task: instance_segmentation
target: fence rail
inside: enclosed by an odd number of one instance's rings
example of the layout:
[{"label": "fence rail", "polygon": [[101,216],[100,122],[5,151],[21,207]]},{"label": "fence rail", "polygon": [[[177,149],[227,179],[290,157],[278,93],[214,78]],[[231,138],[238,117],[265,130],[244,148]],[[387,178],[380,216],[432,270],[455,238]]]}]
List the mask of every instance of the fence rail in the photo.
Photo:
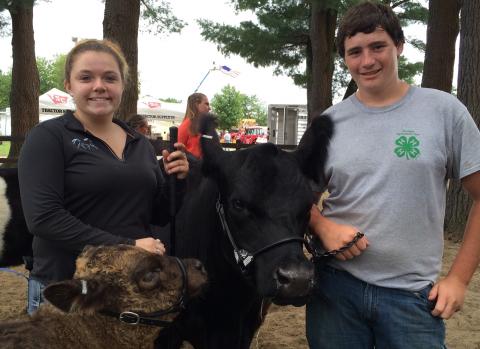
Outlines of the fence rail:
[{"label": "fence rail", "polygon": [[[161,151],[164,149],[168,149],[171,141],[165,140],[150,140],[153,146],[157,155],[161,155]],[[247,148],[253,145],[252,144],[234,143],[222,143],[222,147],[225,149],[234,150],[239,150]],[[0,142],[7,141],[23,141],[25,137],[13,136],[0,136]],[[16,163],[18,159],[16,158],[0,157],[0,163]],[[297,145],[276,145],[281,149],[290,151],[296,149]]]}]

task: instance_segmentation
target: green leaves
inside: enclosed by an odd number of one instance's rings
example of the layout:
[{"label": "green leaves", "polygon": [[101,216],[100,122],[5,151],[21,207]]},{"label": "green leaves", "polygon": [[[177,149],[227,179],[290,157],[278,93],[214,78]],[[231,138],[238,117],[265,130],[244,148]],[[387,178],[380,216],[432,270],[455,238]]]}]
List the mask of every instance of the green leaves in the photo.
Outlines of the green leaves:
[{"label": "green leaves", "polygon": [[219,129],[228,130],[238,126],[238,125],[243,118],[255,119],[258,125],[266,125],[266,118],[267,114],[265,108],[256,96],[248,96],[238,91],[231,85],[227,85],[222,89],[220,94],[215,94],[211,102],[212,108],[214,112],[219,118]]},{"label": "green leaves", "polygon": [[64,89],[64,73],[63,71],[66,58],[65,54],[56,56],[53,60],[48,60],[42,57],[37,58],[37,68],[39,73],[40,83],[40,95],[48,91],[53,88],[56,88],[62,90]]},{"label": "green leaves", "polygon": [[[309,47],[311,43],[310,32],[311,8],[312,1],[318,1],[326,8],[336,9],[341,17],[347,8],[361,1],[358,0],[229,0],[236,12],[253,11],[257,17],[256,21],[248,21],[242,22],[237,26],[227,25],[205,20],[198,20],[204,39],[215,43],[220,52],[227,56],[233,54],[241,56],[256,67],[273,66],[277,75],[284,74],[292,78],[295,84],[307,88],[307,70],[305,64],[310,64],[311,54]],[[428,11],[418,0],[412,1],[398,0],[390,1],[381,1],[394,7],[404,25],[415,23],[427,23]],[[422,68],[421,64],[404,62],[399,68],[401,78],[411,83]],[[347,86],[350,79],[346,70],[342,65],[337,63],[334,78],[334,91],[338,91]],[[425,45],[418,39],[408,39],[415,47],[421,49]]]},{"label": "green leaves", "polygon": [[0,69],[0,109],[4,109],[10,105],[9,99],[10,101],[11,80],[11,70],[6,73],[3,73]]},{"label": "green leaves", "polygon": [[231,85],[227,85],[221,90],[221,94],[215,94],[211,102],[212,108],[215,113],[219,119],[219,129],[230,129],[237,126],[239,122],[243,116],[243,104],[242,106],[243,99],[242,94],[238,91]]},{"label": "green leaves", "polygon": [[147,22],[144,30],[148,32],[153,32],[157,34],[168,33],[178,33],[185,27],[186,23],[182,20],[173,15],[170,7],[170,3],[166,1],[150,0],[141,0],[141,13],[140,17]]}]

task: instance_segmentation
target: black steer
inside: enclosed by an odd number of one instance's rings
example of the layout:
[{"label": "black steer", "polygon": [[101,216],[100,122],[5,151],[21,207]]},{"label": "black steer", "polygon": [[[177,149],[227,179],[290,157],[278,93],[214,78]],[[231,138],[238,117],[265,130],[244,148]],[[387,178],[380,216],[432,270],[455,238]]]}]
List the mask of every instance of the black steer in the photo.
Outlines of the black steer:
[{"label": "black steer", "polygon": [[205,117],[200,128],[203,134],[211,135],[210,139],[204,136],[201,140],[204,157],[202,167],[203,178],[198,179],[194,163],[189,178],[190,186],[176,221],[176,254],[180,257],[195,257],[203,262],[209,274],[209,287],[203,298],[192,301],[175,326],[163,332],[157,342],[157,348],[178,347],[183,340],[189,341],[195,348],[221,349],[248,349],[255,332],[261,324],[262,305],[265,301],[283,305],[304,305],[313,287],[314,269],[303,253],[303,237],[306,230],[314,197],[308,180],[323,181],[323,167],[327,154],[327,146],[332,133],[332,124],[327,116],[316,117],[311,126],[306,132],[297,150],[291,153],[283,151],[272,144],[261,144],[236,152],[224,152],[219,145],[213,117]]},{"label": "black steer", "polygon": [[[280,150],[273,144],[256,145],[238,152],[223,152],[219,144],[213,118],[206,117],[201,127],[202,133],[212,135],[212,139],[202,138],[202,148],[204,155],[201,174],[193,162],[189,180],[189,188],[176,221],[176,255],[183,258],[193,257],[201,260],[206,267],[209,277],[209,286],[204,296],[191,302],[174,326],[164,331],[157,341],[157,347],[179,348],[184,339],[189,341],[198,349],[248,349],[255,332],[261,324],[262,305],[266,302],[300,305],[304,304],[312,289],[314,273],[313,266],[304,256],[302,247],[303,235],[307,227],[310,209],[314,199],[308,180],[321,182],[328,143],[332,133],[332,123],[328,117],[320,116],[315,118],[303,137],[296,151],[291,153]],[[0,214],[5,208],[5,214],[0,216],[0,223],[5,229],[0,236],[0,266],[20,264],[23,256],[31,254],[31,236],[27,230],[21,209],[16,169],[0,171],[7,187],[3,189],[10,205],[5,205],[5,200],[0,200]]]}]

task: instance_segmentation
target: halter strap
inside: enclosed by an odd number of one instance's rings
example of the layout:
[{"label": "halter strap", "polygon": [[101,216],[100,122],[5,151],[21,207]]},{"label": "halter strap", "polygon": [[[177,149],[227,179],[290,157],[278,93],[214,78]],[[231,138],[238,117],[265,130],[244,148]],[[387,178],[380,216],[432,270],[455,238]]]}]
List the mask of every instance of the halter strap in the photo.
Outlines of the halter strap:
[{"label": "halter strap", "polygon": [[244,249],[239,248],[234,239],[230,229],[227,222],[224,209],[219,195],[216,202],[216,209],[223,229],[226,234],[233,248],[234,252],[235,259],[242,272],[246,272],[249,265],[253,262],[255,257],[273,248],[286,243],[292,242],[296,242],[305,243],[304,238],[300,237],[290,237],[279,240],[265,246],[259,249],[252,253]]},{"label": "halter strap", "polygon": [[127,324],[134,325],[140,324],[163,327],[168,326],[173,322],[160,319],[159,318],[169,314],[179,312],[185,309],[185,305],[188,299],[187,288],[187,272],[184,263],[177,257],[173,257],[178,265],[182,275],[182,292],[178,300],[173,305],[166,309],[150,313],[146,313],[135,311],[114,312],[106,310],[101,311],[102,314],[114,317]]}]

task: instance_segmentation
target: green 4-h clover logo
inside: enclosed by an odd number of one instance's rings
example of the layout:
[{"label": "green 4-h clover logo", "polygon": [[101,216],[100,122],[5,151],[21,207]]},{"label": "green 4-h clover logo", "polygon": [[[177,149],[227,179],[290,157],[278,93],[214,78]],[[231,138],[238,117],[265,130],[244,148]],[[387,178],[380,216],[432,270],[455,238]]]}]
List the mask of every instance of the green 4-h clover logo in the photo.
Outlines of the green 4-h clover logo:
[{"label": "green 4-h clover logo", "polygon": [[394,143],[398,146],[394,150],[395,154],[399,157],[403,157],[405,156],[407,160],[417,158],[420,153],[420,151],[418,147],[420,143],[418,139],[414,136],[407,137],[405,136],[400,136]]}]

